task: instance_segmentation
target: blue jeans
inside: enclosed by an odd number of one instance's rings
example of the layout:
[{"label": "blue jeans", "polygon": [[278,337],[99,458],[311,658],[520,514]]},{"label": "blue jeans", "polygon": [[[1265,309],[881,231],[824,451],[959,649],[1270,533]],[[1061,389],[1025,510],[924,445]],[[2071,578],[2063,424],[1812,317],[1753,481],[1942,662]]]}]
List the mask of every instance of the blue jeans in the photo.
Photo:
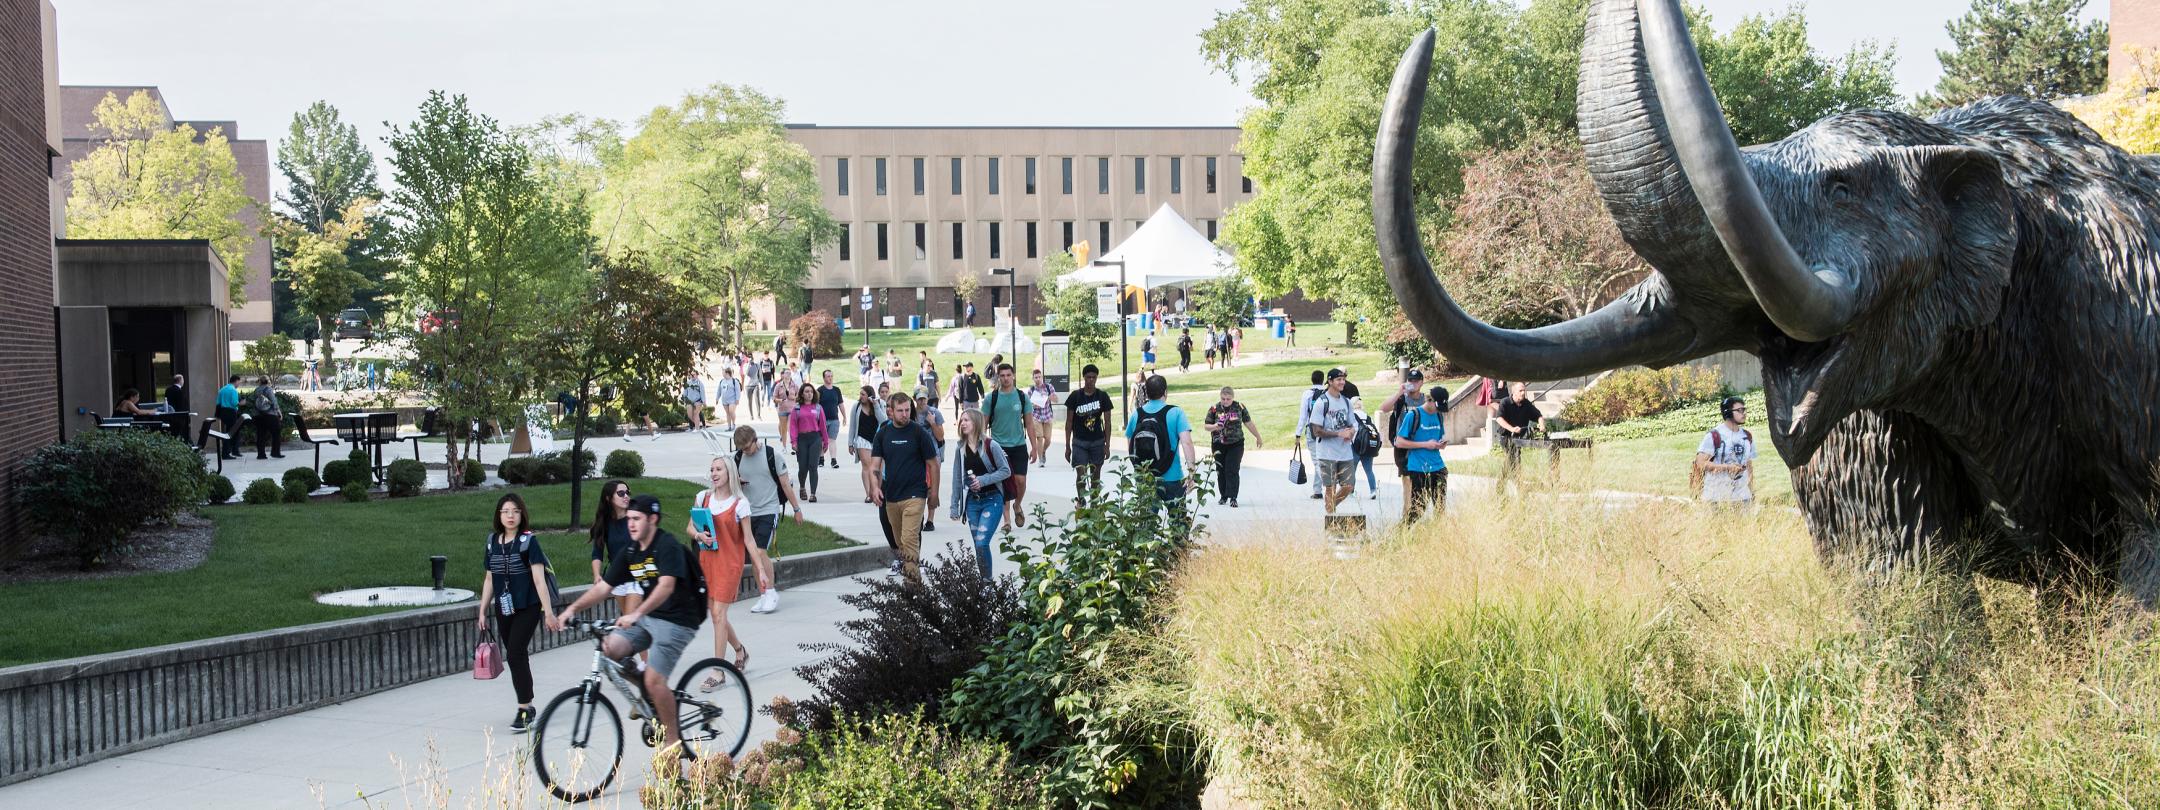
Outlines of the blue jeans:
[{"label": "blue jeans", "polygon": [[1368,480],[1368,491],[1377,491],[1377,481],[1374,468],[1375,457],[1360,456],[1357,460],[1362,468]]},{"label": "blue jeans", "polygon": [[964,517],[974,544],[979,571],[986,580],[991,577],[991,543],[999,528],[1005,508],[1005,502],[994,489],[985,496],[969,496],[964,509]]}]

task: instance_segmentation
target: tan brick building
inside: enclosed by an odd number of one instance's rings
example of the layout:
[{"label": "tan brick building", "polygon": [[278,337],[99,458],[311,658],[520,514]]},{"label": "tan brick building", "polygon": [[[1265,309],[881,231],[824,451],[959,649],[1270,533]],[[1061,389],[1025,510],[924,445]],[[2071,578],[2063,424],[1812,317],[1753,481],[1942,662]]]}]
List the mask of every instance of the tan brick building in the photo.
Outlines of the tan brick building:
[{"label": "tan brick building", "polygon": [[2154,59],[2160,51],[2160,0],[2114,0],[2110,5],[2109,33],[2110,37],[2109,68],[2109,85],[2136,77],[2135,62],[2130,48],[2144,50],[2146,60]]}]

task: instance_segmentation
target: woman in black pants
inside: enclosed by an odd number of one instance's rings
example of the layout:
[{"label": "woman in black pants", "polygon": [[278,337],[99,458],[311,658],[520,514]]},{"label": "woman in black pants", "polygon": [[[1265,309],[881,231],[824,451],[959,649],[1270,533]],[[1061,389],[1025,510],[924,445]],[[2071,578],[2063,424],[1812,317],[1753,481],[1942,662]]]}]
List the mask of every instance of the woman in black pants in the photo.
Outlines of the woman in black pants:
[{"label": "woman in black pants", "polygon": [[1247,407],[1236,400],[1234,389],[1225,385],[1220,391],[1220,401],[1209,408],[1205,416],[1203,427],[1211,436],[1210,444],[1218,466],[1218,503],[1236,507],[1240,489],[1240,478],[1245,432],[1250,431],[1255,448],[1262,446],[1262,438]]},{"label": "woman in black pants", "polygon": [[797,489],[805,494],[804,501],[817,502],[816,492],[819,486],[819,473],[826,440],[824,410],[819,406],[817,387],[804,382],[797,390],[795,411],[790,417],[795,446],[798,478]]},{"label": "woman in black pants", "polygon": [[492,617],[497,623],[519,705],[510,729],[513,734],[527,731],[534,717],[534,689],[528,653],[531,638],[544,621],[552,620],[554,609],[547,583],[548,559],[529,527],[529,512],[520,496],[512,492],[499,498],[493,528],[484,553],[488,575],[483,582],[476,627],[486,630]]}]

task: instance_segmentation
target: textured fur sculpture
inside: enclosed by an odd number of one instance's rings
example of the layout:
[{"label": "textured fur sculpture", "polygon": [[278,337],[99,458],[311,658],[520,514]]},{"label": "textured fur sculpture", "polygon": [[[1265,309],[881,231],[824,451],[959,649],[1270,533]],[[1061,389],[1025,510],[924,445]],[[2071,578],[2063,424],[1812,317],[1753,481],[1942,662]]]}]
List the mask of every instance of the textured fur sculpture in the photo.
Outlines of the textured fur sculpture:
[{"label": "textured fur sculpture", "polygon": [[1579,127],[1591,172],[1624,237],[1658,271],[1612,304],[1579,319],[1531,330],[1497,329],[1464,313],[1438,284],[1417,238],[1409,170],[1434,38],[1428,31],[1413,44],[1397,69],[1385,107],[1374,162],[1374,215],[1380,255],[1405,311],[1435,347],[1465,369],[1512,379],[1554,379],[1632,364],[1663,366],[1731,348],[1752,352],[1763,360],[1770,437],[1793,470],[1794,489],[1820,552],[1877,569],[1945,550],[1994,577],[2048,583],[2073,570],[2096,572],[2151,604],[2156,592],[2154,497],[2160,449],[2160,175],[2053,106],[2018,98],[1991,98],[1925,119],[1882,110],[1830,116],[1776,143],[1740,150],[1723,121],[1675,0],[1592,0],[1580,70]]}]

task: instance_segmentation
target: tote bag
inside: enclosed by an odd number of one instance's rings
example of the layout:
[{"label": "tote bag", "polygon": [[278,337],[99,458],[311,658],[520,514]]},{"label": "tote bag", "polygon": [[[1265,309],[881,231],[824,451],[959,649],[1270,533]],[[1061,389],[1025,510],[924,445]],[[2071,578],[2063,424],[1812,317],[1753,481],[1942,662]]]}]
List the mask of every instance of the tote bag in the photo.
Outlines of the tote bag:
[{"label": "tote bag", "polygon": [[1305,463],[1302,456],[1303,437],[1299,436],[1293,443],[1293,455],[1289,463],[1288,474],[1288,480],[1295,485],[1304,485],[1309,481]]},{"label": "tote bag", "polygon": [[475,679],[488,680],[497,678],[503,673],[505,665],[505,651],[491,630],[482,630],[473,655],[473,675]]}]

